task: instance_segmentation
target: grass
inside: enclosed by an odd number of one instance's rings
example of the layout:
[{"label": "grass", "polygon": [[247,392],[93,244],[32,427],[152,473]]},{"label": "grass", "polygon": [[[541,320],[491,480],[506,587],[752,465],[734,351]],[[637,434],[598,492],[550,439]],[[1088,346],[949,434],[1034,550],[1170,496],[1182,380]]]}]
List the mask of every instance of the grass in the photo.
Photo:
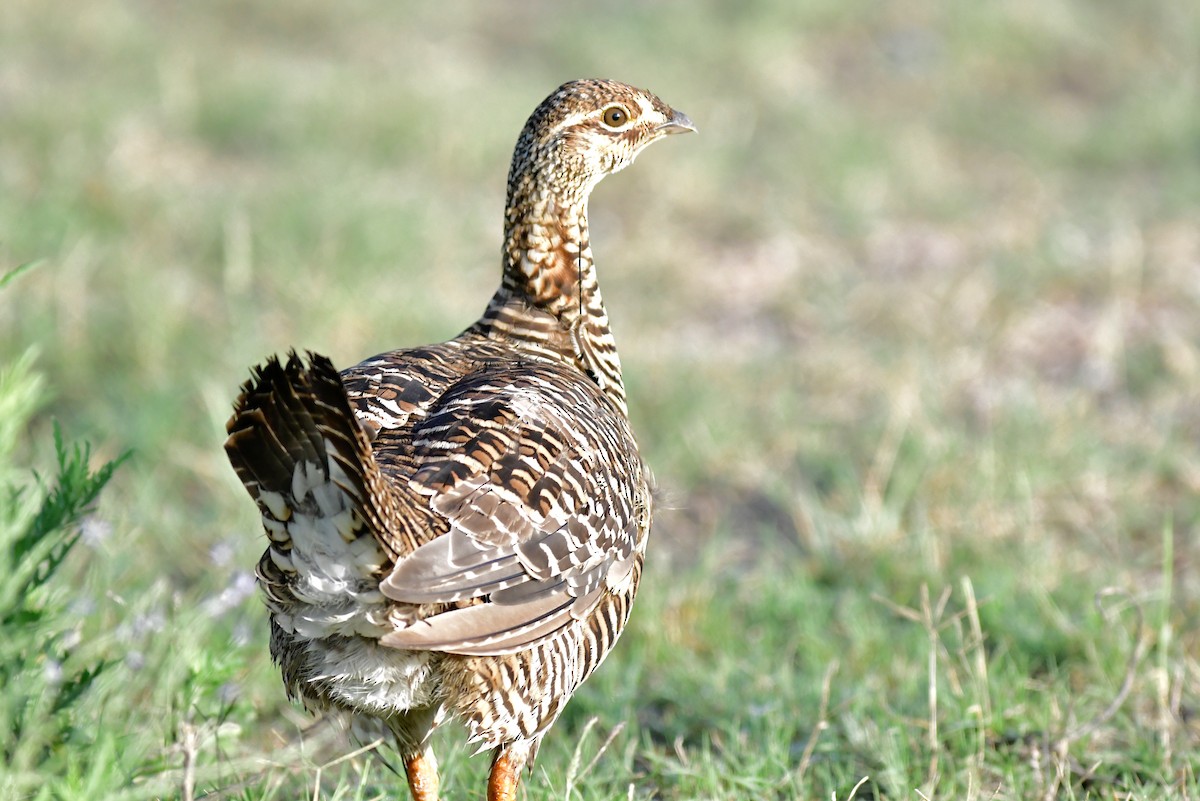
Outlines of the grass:
[{"label": "grass", "polygon": [[[396,777],[287,704],[267,655],[265,620],[248,572],[263,545],[254,513],[220,452],[224,419],[249,365],[292,346],[320,350],[342,365],[387,348],[447,338],[473,320],[494,288],[503,182],[510,145],[530,108],[561,80],[597,73],[648,86],[692,116],[702,134],[661,145],[594,195],[595,250],[627,373],[634,423],[663,490],[644,588],[626,638],[549,736],[524,795],[532,799],[1199,799],[1200,690],[1200,166],[1200,13],[1184,2],[871,2],[527,3],[521,7],[119,2],[16,1],[0,22],[0,276],[0,306],[0,484],[26,488],[0,515],[17,532],[67,462],[99,475],[129,450],[91,514],[65,516],[54,534],[74,544],[35,592],[6,576],[4,717],[22,714],[22,738],[6,741],[0,783],[11,798],[393,798]],[[477,796],[485,768],[451,727],[438,737],[448,798]],[[54,425],[92,450],[55,446]]]}]

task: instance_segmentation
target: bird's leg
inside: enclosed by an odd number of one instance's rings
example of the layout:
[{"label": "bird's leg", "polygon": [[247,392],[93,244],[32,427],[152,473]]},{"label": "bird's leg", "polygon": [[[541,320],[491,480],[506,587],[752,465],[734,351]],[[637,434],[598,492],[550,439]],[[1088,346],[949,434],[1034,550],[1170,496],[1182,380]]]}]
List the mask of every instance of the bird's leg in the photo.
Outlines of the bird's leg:
[{"label": "bird's leg", "polygon": [[487,791],[487,801],[516,801],[516,793],[521,771],[525,766],[529,756],[529,748],[523,748],[516,744],[510,744],[496,749],[489,777]]},{"label": "bird's leg", "polygon": [[404,763],[408,781],[413,801],[438,801],[439,787],[439,780],[437,762],[431,749],[426,749],[406,757]]}]

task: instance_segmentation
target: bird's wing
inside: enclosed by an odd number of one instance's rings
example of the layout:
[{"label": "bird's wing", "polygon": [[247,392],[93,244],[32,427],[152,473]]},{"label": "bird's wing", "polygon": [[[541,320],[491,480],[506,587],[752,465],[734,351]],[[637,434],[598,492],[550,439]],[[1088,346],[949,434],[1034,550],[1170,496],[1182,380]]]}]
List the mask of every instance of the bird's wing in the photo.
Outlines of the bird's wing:
[{"label": "bird's wing", "polygon": [[386,597],[410,604],[449,604],[455,607],[384,635],[384,645],[465,654],[501,654],[524,648],[590,613],[606,590],[619,589],[630,577],[642,550],[649,517],[649,496],[642,464],[626,419],[591,385],[566,368],[507,364],[504,369],[482,370],[451,387],[427,417],[411,428],[411,451],[420,465],[408,480],[408,490],[427,499],[432,512],[446,522],[448,531],[400,559],[380,588]]}]

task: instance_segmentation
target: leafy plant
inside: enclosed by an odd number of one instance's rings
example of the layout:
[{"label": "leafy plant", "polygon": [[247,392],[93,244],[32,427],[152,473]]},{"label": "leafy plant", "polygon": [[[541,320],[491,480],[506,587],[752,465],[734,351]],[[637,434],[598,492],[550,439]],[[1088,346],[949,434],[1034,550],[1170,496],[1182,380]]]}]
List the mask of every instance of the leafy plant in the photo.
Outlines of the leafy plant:
[{"label": "leafy plant", "polygon": [[32,369],[32,350],[0,371],[0,673],[0,767],[3,784],[11,791],[38,781],[39,768],[63,748],[78,746],[86,737],[72,712],[108,664],[102,659],[78,656],[81,635],[64,567],[101,492],[124,456],[92,470],[90,447],[86,444],[68,444],[57,424],[54,429],[56,464],[52,477],[20,470],[14,464],[21,433],[27,430],[41,394],[42,381]]}]

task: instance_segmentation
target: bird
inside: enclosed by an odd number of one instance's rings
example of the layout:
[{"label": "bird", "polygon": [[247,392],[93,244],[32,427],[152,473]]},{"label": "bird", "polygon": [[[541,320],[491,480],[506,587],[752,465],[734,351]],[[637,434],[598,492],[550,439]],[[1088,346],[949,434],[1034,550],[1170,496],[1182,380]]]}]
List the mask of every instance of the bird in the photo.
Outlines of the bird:
[{"label": "bird", "polygon": [[565,82],[536,107],[518,136],[508,175],[500,285],[477,321],[448,342],[387,351],[339,372],[328,357],[310,352],[266,359],[243,385],[227,427],[226,455],[259,510],[269,543],[255,570],[270,619],[270,650],[288,694],[314,713],[341,716],[359,741],[383,740],[395,746],[414,801],[436,801],[441,790],[430,734],[446,720],[459,719],[477,753],[492,752],[486,788],[488,801],[512,801],[543,740],[574,692],[610,652],[629,618],[642,572],[652,517],[653,480],[632,432],[621,365],[597,279],[588,230],[588,196],[603,177],[629,166],[643,149],[669,135],[697,130],[689,118],[646,90],[603,78]]}]

